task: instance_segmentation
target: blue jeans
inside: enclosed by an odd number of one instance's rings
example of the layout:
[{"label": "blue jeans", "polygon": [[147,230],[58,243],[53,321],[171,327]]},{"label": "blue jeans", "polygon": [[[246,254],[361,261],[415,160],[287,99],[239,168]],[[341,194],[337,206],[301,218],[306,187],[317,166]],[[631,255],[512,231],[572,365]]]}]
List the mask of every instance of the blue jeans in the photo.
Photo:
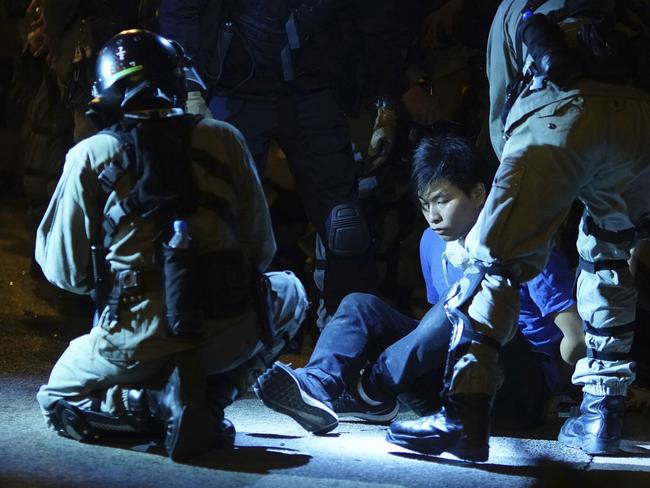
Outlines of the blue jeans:
[{"label": "blue jeans", "polygon": [[308,364],[300,371],[323,385],[331,401],[339,396],[347,385],[354,385],[361,369],[369,363],[371,381],[389,398],[410,390],[419,378],[441,372],[444,366],[451,329],[449,321],[434,320],[438,306],[432,308],[420,322],[401,313],[376,296],[362,293],[354,293],[345,297],[331,321],[321,334]]},{"label": "blue jeans", "polygon": [[[410,393],[434,406],[443,387],[443,375],[452,328],[443,309],[444,299],[432,307],[419,322],[399,312],[378,297],[368,294],[354,293],[347,296],[319,338],[308,364],[296,372],[310,383],[318,382],[328,397],[318,399],[331,403],[348,387],[354,389],[361,369],[366,367],[369,381],[378,390],[372,392],[378,401],[392,401],[401,393]],[[501,366],[506,372],[504,383],[495,400],[495,407],[502,416],[528,423],[540,420],[549,395],[546,385],[539,355],[532,352],[522,333],[518,330],[513,339],[502,349]]]}]

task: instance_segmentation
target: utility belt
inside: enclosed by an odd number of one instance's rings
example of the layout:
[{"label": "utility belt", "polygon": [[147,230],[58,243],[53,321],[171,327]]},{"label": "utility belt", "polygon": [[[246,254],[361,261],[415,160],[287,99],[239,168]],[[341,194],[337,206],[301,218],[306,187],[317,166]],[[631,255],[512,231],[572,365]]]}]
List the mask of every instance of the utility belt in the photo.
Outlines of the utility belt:
[{"label": "utility belt", "polygon": [[197,338],[203,335],[203,320],[221,320],[243,315],[251,306],[255,309],[262,326],[262,339],[269,342],[275,334],[272,313],[271,288],[269,280],[264,274],[250,272],[240,249],[229,249],[198,256],[192,248],[173,248],[163,244],[160,257],[161,267],[143,269],[131,268],[111,273],[98,269],[100,263],[105,263],[105,251],[97,246],[92,246],[91,251],[95,284],[93,297],[99,311],[108,305],[110,321],[119,321],[121,308],[145,299],[147,293],[162,291],[166,329],[169,336],[181,338]]}]

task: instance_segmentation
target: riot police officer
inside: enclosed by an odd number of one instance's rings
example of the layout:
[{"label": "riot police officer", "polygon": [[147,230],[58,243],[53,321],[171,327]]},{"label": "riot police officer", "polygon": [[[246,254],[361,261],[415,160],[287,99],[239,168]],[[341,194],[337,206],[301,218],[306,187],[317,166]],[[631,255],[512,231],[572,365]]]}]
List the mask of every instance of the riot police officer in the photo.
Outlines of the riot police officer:
[{"label": "riot police officer", "polygon": [[119,430],[164,435],[167,452],[173,460],[183,460],[215,446],[232,445],[235,428],[224,418],[223,409],[255,379],[255,372],[264,368],[296,332],[306,312],[307,302],[303,286],[290,272],[264,273],[276,249],[267,206],[252,158],[240,133],[227,123],[184,114],[186,79],[182,49],[164,38],[146,30],[128,30],[111,38],[99,54],[91,111],[96,121],[108,127],[76,145],[67,155],[63,174],[37,233],[36,258],[49,282],[80,295],[91,293],[97,304],[96,324],[89,333],[72,341],[52,370],[48,383],[36,395],[46,420],[59,434],[82,441],[94,441]]},{"label": "riot police officer", "polygon": [[446,298],[447,315],[454,325],[448,356],[443,408],[434,415],[417,421],[392,424],[388,441],[419,451],[437,454],[446,451],[468,460],[487,460],[491,404],[502,378],[497,362],[500,347],[514,335],[519,304],[516,285],[537,275],[548,258],[550,242],[575,198],[585,205],[577,243],[581,267],[577,282],[578,310],[584,322],[587,357],[578,361],[572,382],[584,387],[580,415],[566,420],[558,440],[592,454],[615,454],[620,448],[625,393],[635,377],[630,353],[635,325],[636,289],[627,263],[632,246],[649,235],[650,207],[646,189],[650,181],[650,156],[647,143],[650,132],[650,76],[647,70],[649,5],[647,1],[606,2],[548,0],[544,1],[506,0],[500,6],[492,25],[488,48],[488,74],[490,86],[490,131],[493,146],[501,161],[496,178],[478,222],[466,238],[466,247],[474,262]]},{"label": "riot police officer", "polygon": [[[160,26],[162,35],[178,40],[197,61],[211,86],[204,95],[213,115],[236,126],[246,137],[258,167],[263,171],[270,140],[275,139],[286,156],[307,216],[318,232],[315,280],[324,300],[320,325],[335,311],[341,299],[351,291],[373,291],[377,284],[370,234],[364,215],[358,204],[358,176],[343,108],[353,112],[362,99],[376,105],[377,116],[370,154],[382,160],[392,147],[396,119],[393,107],[402,89],[398,75],[401,61],[399,39],[400,13],[393,1],[283,0],[240,0],[211,2],[204,0],[164,0],[160,8]],[[198,100],[196,91],[191,99]]]}]

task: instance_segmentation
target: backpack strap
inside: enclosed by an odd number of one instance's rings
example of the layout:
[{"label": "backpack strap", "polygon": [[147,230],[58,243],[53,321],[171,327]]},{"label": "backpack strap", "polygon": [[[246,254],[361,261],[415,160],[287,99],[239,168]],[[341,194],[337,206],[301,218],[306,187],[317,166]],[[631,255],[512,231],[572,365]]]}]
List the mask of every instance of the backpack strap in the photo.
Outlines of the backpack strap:
[{"label": "backpack strap", "polygon": [[[136,156],[133,135],[116,124],[101,131],[100,134],[106,134],[110,135],[118,140],[122,147],[121,153],[118,158],[112,159],[99,174],[98,178],[100,185],[107,197],[114,189],[118,181],[127,170],[134,165]],[[129,202],[129,197],[127,197],[109,210],[104,216],[102,223],[103,249],[108,249],[112,243],[115,232],[121,222],[133,209],[133,204]]]},{"label": "backpack strap", "polygon": [[[118,123],[108,128],[99,133],[109,134],[119,140],[123,148],[119,158],[111,160],[101,172],[98,177],[102,189],[107,196],[113,191],[118,181],[127,170],[135,166],[139,155],[132,132],[124,129]],[[107,250],[112,243],[118,227],[126,217],[140,208],[132,192],[105,213],[102,224],[103,246]],[[182,139],[185,153],[189,155],[191,144],[191,136],[194,128],[203,117],[199,115],[185,114],[181,120],[183,135]]]}]

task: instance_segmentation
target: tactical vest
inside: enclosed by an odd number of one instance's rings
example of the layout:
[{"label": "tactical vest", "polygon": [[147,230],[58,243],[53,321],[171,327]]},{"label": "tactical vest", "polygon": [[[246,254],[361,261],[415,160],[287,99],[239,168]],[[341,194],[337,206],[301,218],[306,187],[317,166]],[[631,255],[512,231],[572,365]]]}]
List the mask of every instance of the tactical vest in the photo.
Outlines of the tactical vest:
[{"label": "tactical vest", "polygon": [[[201,120],[200,116],[183,115],[168,134],[153,131],[147,139],[145,131],[139,131],[137,124],[133,127],[117,124],[101,132],[117,138],[122,144],[124,151],[120,158],[110,162],[99,175],[100,185],[107,196],[113,191],[117,182],[127,171],[135,173],[135,181],[128,195],[107,211],[102,222],[103,243],[94,243],[91,249],[94,283],[93,297],[100,311],[108,304],[110,320],[119,320],[120,306],[142,296],[146,289],[160,288],[163,293],[167,331],[171,337],[195,338],[201,336],[203,319],[217,320],[241,314],[252,305],[254,276],[241,248],[230,248],[215,252],[201,253],[199,243],[193,241],[188,247],[175,247],[168,244],[174,219],[187,219],[199,206],[211,207],[213,203],[203,201],[194,184],[190,159],[191,136],[196,124]],[[153,243],[156,265],[154,270],[127,269],[117,272],[114,276],[105,269],[105,254],[113,242],[120,224],[133,213],[154,222],[156,238]],[[146,151],[159,139],[175,137],[181,141],[166,145],[166,154]],[[221,213],[232,211],[227,209],[215,209]]]}]

